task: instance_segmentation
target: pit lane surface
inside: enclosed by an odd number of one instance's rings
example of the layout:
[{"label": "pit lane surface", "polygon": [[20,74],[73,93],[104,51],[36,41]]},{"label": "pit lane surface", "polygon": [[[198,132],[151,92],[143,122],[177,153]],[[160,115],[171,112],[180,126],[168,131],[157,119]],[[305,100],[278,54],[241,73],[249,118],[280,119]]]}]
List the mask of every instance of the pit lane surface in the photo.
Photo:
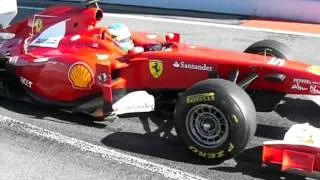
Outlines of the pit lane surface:
[{"label": "pit lane surface", "polygon": [[[68,180],[91,179],[99,180],[108,179],[138,179],[139,177],[143,177],[143,179],[160,179],[163,177],[159,174],[153,173],[139,168],[135,168],[124,164],[120,165],[118,161],[107,161],[99,156],[93,155],[89,153],[80,151],[76,148],[74,148],[53,141],[49,141],[5,127],[0,126],[0,175],[1,179],[25,179],[33,179],[60,180],[64,179]],[[122,169],[126,169],[126,171],[122,171]]]},{"label": "pit lane surface", "polygon": [[[230,160],[218,165],[208,164],[204,164],[189,153],[174,134],[170,120],[161,118],[156,118],[147,114],[132,117],[122,118],[118,121],[106,124],[91,122],[88,117],[77,114],[70,114],[37,106],[32,106],[21,103],[0,100],[1,105],[0,113],[6,116],[44,128],[97,145],[114,148],[137,157],[153,162],[175,168],[203,177],[211,179],[305,179],[302,177],[285,174],[272,169],[261,167],[261,145],[263,141],[277,139],[282,139],[285,132],[289,126],[295,123],[310,122],[315,126],[320,127],[318,117],[319,107],[312,102],[294,97],[287,97],[274,113],[258,113],[258,127],[255,138],[251,141],[246,151],[234,160]],[[290,46],[295,50],[294,55],[296,58],[314,64],[319,64],[317,53],[320,42],[319,38],[252,31],[231,29],[229,28],[194,25],[180,23],[180,24],[165,22],[127,18],[111,17],[106,16],[103,24],[109,24],[115,22],[121,22],[127,25],[132,29],[141,29],[153,32],[164,33],[168,31],[176,31],[181,32],[184,40],[190,43],[237,50],[243,50],[252,43],[258,40],[268,38],[280,40]],[[36,10],[19,9],[19,14],[17,19],[35,12]],[[123,168],[123,172],[130,171],[128,168]]]}]

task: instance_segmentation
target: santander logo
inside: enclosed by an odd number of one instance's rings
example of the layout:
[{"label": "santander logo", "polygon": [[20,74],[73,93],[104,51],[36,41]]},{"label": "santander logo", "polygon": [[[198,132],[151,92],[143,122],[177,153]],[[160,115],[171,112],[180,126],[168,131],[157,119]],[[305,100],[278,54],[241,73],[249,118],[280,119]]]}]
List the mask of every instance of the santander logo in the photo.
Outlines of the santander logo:
[{"label": "santander logo", "polygon": [[173,63],[173,67],[177,68],[186,69],[194,70],[207,71],[212,71],[213,67],[206,64],[198,64],[186,63],[183,61],[176,61]]}]

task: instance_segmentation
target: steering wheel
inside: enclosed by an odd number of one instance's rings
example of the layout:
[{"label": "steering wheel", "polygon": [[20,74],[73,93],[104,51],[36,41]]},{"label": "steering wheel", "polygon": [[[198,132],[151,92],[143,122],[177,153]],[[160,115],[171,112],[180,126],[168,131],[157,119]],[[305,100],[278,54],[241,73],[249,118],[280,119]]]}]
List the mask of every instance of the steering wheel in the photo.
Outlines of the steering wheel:
[{"label": "steering wheel", "polygon": [[154,44],[147,46],[147,51],[163,51],[170,47],[170,44],[166,43],[161,43],[157,44]]}]

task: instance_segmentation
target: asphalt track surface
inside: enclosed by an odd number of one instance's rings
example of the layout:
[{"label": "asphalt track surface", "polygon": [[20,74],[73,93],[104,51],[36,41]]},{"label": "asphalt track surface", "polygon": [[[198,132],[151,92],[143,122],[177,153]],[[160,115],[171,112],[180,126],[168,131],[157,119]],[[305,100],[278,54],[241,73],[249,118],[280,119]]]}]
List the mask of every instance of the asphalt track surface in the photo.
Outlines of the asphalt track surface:
[{"label": "asphalt track surface", "polygon": [[80,151],[75,148],[52,141],[35,137],[31,135],[3,127],[0,126],[0,151],[0,179],[6,180],[21,179],[28,179],[39,180],[37,179],[68,180],[92,179],[96,180],[111,179],[139,179],[140,176],[144,179],[162,179],[163,177],[159,174],[154,173],[135,167],[123,164],[119,166],[119,162],[110,160],[107,161],[99,156]]},{"label": "asphalt track surface", "polygon": [[[174,168],[199,176],[210,179],[304,179],[306,178],[280,172],[274,169],[265,167],[261,167],[261,146],[263,142],[269,140],[282,139],[287,129],[292,125],[296,123],[300,123],[309,122],[316,127],[320,127],[319,117],[318,113],[320,109],[316,104],[303,98],[289,96],[280,104],[274,112],[268,113],[258,113],[258,127],[254,138],[243,153],[235,159],[229,160],[219,165],[209,164],[205,164],[193,156],[188,152],[175,134],[170,119],[157,118],[149,114],[143,114],[140,116],[124,117],[119,120],[112,123],[103,123],[93,122],[89,117],[78,114],[71,114],[42,107],[4,100],[0,100],[1,105],[0,110],[1,114],[18,120],[24,122],[88,142],[100,146],[113,148],[130,155],[144,159],[148,161]],[[253,42],[264,39],[277,39],[289,45],[294,51],[293,56],[302,61],[314,64],[319,64],[318,57],[318,49],[320,46],[320,39],[315,37],[308,37],[251,31],[219,27],[201,26],[179,23],[181,24],[166,22],[156,22],[149,20],[142,20],[129,18],[106,16],[103,22],[105,25],[115,22],[122,22],[132,29],[146,30],[151,32],[164,33],[168,31],[177,31],[182,33],[183,40],[189,43],[221,48],[225,48],[242,51]],[[36,12],[36,10],[19,9],[19,14],[16,20]],[[123,171],[123,174],[133,171],[129,167],[118,164],[124,168],[114,168],[116,172]],[[228,20],[210,19],[199,18],[203,21],[231,23]],[[99,165],[104,166],[102,161],[97,160]],[[158,17],[163,15],[147,15],[153,17]],[[147,179],[149,178],[141,175],[140,179]],[[126,13],[129,9],[124,9],[122,13]],[[232,19],[232,23],[239,20]],[[37,2],[40,7],[42,2]],[[29,4],[23,3],[23,7]],[[6,138],[4,134],[1,138]],[[71,173],[69,177],[74,177]],[[198,17],[195,21],[199,21]]]}]

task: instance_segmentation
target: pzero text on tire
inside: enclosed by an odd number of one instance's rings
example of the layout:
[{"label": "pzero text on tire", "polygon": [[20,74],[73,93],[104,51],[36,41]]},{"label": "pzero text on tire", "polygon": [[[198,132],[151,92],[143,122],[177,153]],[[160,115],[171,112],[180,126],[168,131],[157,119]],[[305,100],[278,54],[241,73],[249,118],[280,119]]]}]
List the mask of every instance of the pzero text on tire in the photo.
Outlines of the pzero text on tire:
[{"label": "pzero text on tire", "polygon": [[208,79],[195,84],[179,96],[175,109],[174,118],[176,131],[189,150],[200,157],[205,159],[209,159],[219,163],[225,160],[235,157],[241,153],[255,133],[256,127],[256,113],[254,105],[248,94],[241,88],[237,85],[229,81],[221,79]]}]

